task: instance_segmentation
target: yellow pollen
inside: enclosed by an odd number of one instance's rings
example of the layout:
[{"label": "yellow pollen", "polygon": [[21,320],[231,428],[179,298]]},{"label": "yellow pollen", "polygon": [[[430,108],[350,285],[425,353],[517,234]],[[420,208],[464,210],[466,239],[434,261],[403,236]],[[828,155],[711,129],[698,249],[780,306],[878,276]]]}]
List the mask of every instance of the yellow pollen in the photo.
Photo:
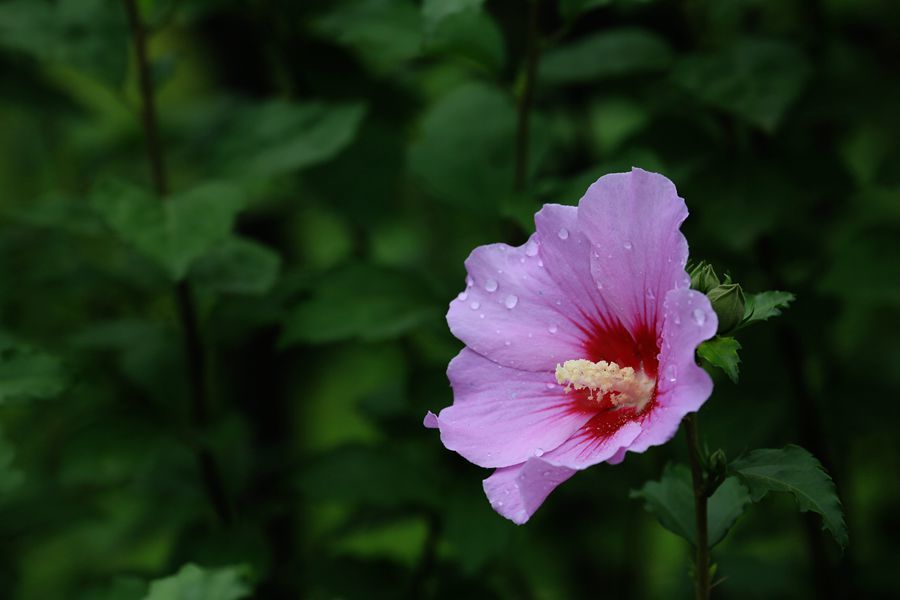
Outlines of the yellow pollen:
[{"label": "yellow pollen", "polygon": [[566,391],[588,389],[590,399],[599,401],[608,394],[611,402],[617,408],[631,407],[640,412],[651,399],[655,382],[642,371],[636,371],[631,367],[620,367],[617,363],[604,361],[594,362],[583,359],[570,360],[556,367],[556,378],[558,383],[565,386]]}]

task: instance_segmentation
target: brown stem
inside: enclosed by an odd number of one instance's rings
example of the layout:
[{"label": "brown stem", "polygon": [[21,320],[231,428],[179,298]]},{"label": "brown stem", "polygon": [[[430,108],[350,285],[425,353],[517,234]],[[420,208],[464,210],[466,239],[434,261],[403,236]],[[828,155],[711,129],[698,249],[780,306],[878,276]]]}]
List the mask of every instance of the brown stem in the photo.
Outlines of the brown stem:
[{"label": "brown stem", "polygon": [[[154,187],[161,200],[165,200],[168,189],[164,157],[160,140],[158,122],[146,44],[146,31],[135,0],[123,0],[132,36],[136,58],[141,99],[141,117],[145,138],[147,155]],[[175,286],[175,302],[183,336],[183,343],[191,397],[191,420],[195,429],[202,432],[209,424],[209,405],[206,378],[205,354],[190,286],[185,280]],[[233,519],[220,470],[214,457],[205,444],[201,443],[195,449],[196,459],[207,496],[221,522],[227,524]]]},{"label": "brown stem", "polygon": [[710,593],[708,533],[707,511],[708,497],[708,491],[704,469],[700,455],[699,441],[695,414],[688,414],[684,420],[687,436],[695,506],[696,534],[696,551],[694,568],[695,586],[695,600],[708,600]]},{"label": "brown stem", "polygon": [[517,114],[516,145],[514,191],[519,192],[524,191],[528,174],[530,122],[530,114],[533,102],[535,82],[540,49],[538,18],[538,8],[539,0],[530,0],[529,7],[529,28],[527,41],[524,86],[518,101]]}]

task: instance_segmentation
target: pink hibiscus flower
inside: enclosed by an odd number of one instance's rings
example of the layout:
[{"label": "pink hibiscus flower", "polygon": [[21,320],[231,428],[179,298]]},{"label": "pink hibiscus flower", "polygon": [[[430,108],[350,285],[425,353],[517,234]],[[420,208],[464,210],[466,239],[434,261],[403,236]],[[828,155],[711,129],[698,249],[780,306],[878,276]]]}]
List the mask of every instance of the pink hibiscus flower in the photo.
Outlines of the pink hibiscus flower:
[{"label": "pink hibiscus flower", "polygon": [[577,207],[547,204],[535,215],[536,233],[520,248],[498,243],[476,248],[466,261],[467,287],[450,305],[447,319],[452,333],[467,345],[449,364],[448,375],[454,394],[454,404],[426,417],[425,426],[439,428],[442,444],[479,466],[497,469],[484,482],[484,489],[495,511],[518,524],[526,522],[553,489],[578,471],[602,462],[620,463],[628,451],[639,452],[672,439],[684,415],[698,410],[712,392],[712,380],[695,362],[695,347],[716,333],[717,318],[706,296],[689,288],[690,279],[685,270],[689,247],[679,228],[689,212],[670,180],[660,175],[634,168],[630,173],[605,175],[589,188]]}]

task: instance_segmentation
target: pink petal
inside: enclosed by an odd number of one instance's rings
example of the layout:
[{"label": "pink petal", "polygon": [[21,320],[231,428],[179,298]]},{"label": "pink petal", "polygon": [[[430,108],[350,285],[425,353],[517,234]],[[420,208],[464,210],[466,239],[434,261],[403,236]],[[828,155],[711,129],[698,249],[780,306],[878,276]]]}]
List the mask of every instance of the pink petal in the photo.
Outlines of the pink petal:
[{"label": "pink petal", "polygon": [[423,425],[425,428],[434,429],[439,427],[438,417],[431,411],[427,411],[427,412],[423,420]]},{"label": "pink petal", "polygon": [[611,427],[604,424],[599,426],[594,424],[599,420],[608,416],[601,414],[578,430],[572,437],[552,451],[544,456],[544,460],[553,465],[575,469],[582,469],[617,457],[622,450],[632,444],[642,431],[641,418],[635,419],[626,417],[623,410],[622,420]]},{"label": "pink petal", "polygon": [[484,480],[483,485],[486,494],[492,506],[498,513],[517,524],[524,524],[541,505],[553,489],[571,477],[577,471],[563,467],[552,466],[539,458],[531,458],[524,463],[496,470],[491,476]]},{"label": "pink petal", "polygon": [[641,433],[629,447],[627,451],[642,452],[651,446],[663,444],[674,436],[684,416],[691,412],[698,411],[711,394],[713,387],[712,378],[696,363],[695,350],[700,343],[714,336],[717,328],[717,317],[707,297],[699,292],[687,289],[671,290],[666,296],[664,305],[663,344],[659,359],[659,378],[655,405],[643,421]]},{"label": "pink petal", "polygon": [[569,437],[591,418],[591,414],[576,409],[571,396],[565,394],[563,387],[557,384],[551,372],[520,371],[499,365],[468,349],[463,349],[448,367],[448,374],[454,393],[454,404],[442,410],[438,418],[442,442],[449,449],[457,452],[472,462],[484,467],[504,467],[524,462],[532,456],[539,456],[555,448]]},{"label": "pink petal", "polygon": [[603,300],[629,331],[636,331],[642,324],[657,330],[660,305],[669,290],[688,287],[690,279],[684,269],[688,254],[687,242],[678,228],[689,212],[670,180],[661,175],[634,168],[631,172],[606,175],[593,184],[578,205],[578,219],[591,245],[590,260],[592,274],[597,284],[602,286]]},{"label": "pink petal", "polygon": [[541,239],[535,234],[524,246],[513,247],[503,244],[494,244],[476,248],[465,262],[471,284],[450,305],[447,318],[452,333],[473,350],[499,364],[517,369],[553,371],[556,364],[581,356],[586,333],[578,309],[550,276],[540,257]]}]

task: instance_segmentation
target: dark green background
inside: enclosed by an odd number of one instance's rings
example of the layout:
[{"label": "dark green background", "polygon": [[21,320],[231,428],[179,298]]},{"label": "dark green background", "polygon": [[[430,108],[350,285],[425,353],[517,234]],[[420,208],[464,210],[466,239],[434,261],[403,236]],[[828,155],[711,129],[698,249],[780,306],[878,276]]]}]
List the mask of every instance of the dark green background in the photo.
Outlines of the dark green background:
[{"label": "dark green background", "polygon": [[[846,511],[851,543],[845,553],[785,496],[754,505],[713,554],[724,580],[713,592],[720,598],[883,597],[898,593],[899,479],[900,161],[900,4],[891,0],[540,0],[538,34],[541,50],[528,138],[530,162],[524,190],[513,193],[517,98],[525,87],[528,5],[514,0],[424,2],[398,0],[294,1],[145,0],[138,3],[148,27],[164,154],[173,197],[164,212],[154,199],[140,118],[136,66],[123,6],[113,0],[13,0],[0,3],[0,597],[35,598],[179,598],[177,587],[220,585],[204,597],[231,599],[250,586],[260,598],[688,598],[689,546],[657,524],[628,493],[685,455],[683,436],[616,466],[596,466],[556,490],[528,525],[518,528],[491,512],[480,487],[487,473],[442,448],[435,432],[421,428],[422,415],[452,402],[444,368],[460,347],[443,322],[447,304],[464,285],[463,259],[479,243],[523,241],[542,202],[574,203],[597,176],[638,166],[671,177],[692,212],[684,228],[693,252],[753,291],[785,288],[798,296],[785,316],[745,331],[741,384],[721,378],[699,418],[703,436],[733,458],[745,450],[796,443],[810,449],[832,472]],[[188,281],[196,301],[212,410],[208,419],[192,418],[185,357],[171,286],[178,277]],[[228,505],[216,513],[198,464],[213,458]],[[164,585],[147,586],[189,563],[208,568]]]}]

